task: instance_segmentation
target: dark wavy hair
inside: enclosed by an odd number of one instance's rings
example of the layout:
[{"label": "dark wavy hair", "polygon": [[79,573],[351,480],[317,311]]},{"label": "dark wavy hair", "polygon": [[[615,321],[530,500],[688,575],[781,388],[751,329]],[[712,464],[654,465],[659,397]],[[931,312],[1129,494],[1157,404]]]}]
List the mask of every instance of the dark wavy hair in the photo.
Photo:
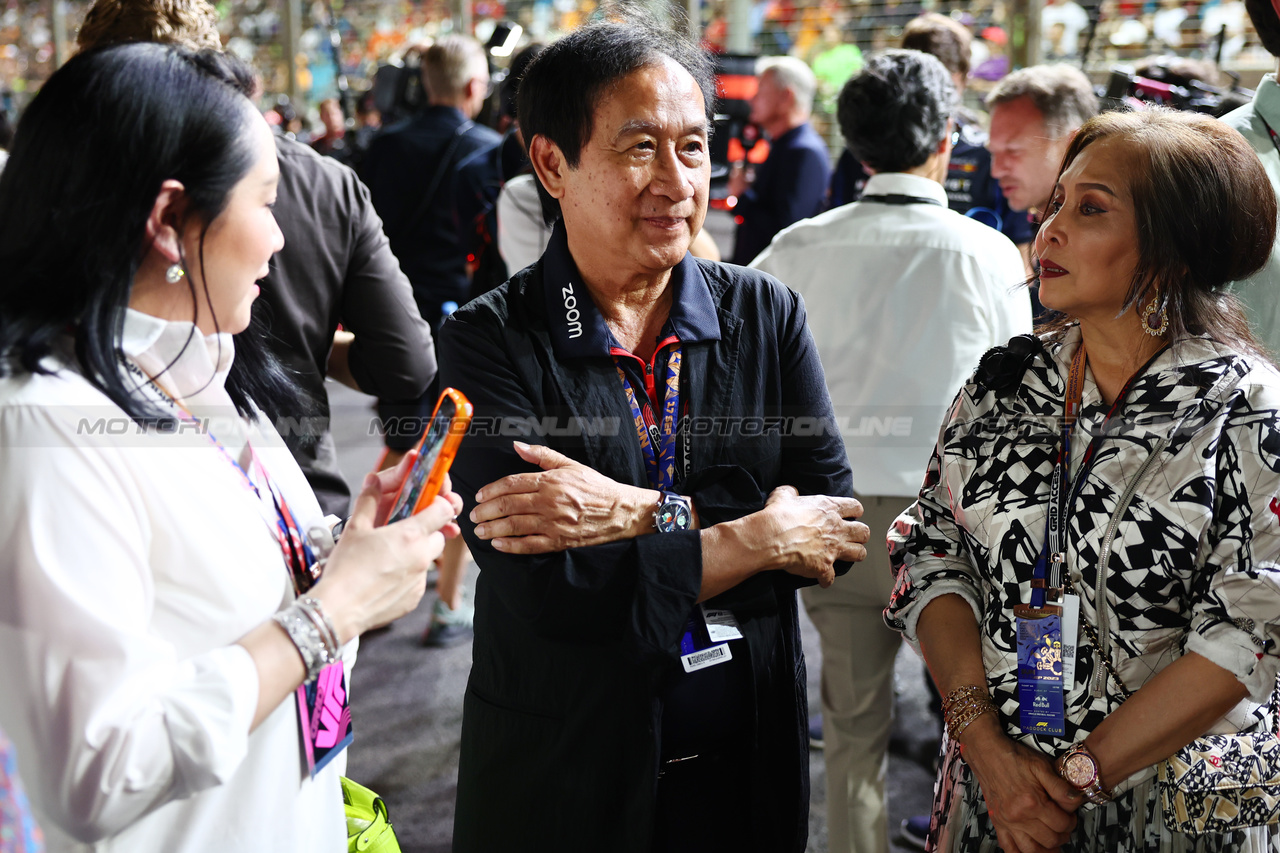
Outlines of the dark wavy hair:
[{"label": "dark wavy hair", "polygon": [[[713,64],[707,52],[697,42],[676,29],[662,26],[639,9],[624,5],[618,8],[622,19],[593,22],[571,32],[541,51],[529,64],[521,80],[517,96],[518,121],[527,147],[535,135],[543,135],[560,148],[570,168],[577,168],[582,148],[591,139],[595,110],[612,85],[640,69],[659,63],[664,56],[673,60],[691,75],[702,92],[709,131],[715,106]],[[547,223],[560,217],[559,201],[548,195],[538,180],[537,187]]]},{"label": "dark wavy hair", "polygon": [[837,113],[842,134],[850,151],[857,159],[878,172],[902,172],[923,165],[936,150],[947,134],[947,122],[960,102],[950,74],[939,58],[915,50],[889,49],[871,56],[861,70],[846,82],[838,96]]},{"label": "dark wavy hair", "polygon": [[[1277,198],[1260,160],[1243,136],[1224,122],[1194,113],[1152,108],[1137,112],[1106,112],[1084,122],[1067,149],[1058,177],[1091,145],[1106,138],[1129,142],[1125,152],[1137,227],[1139,259],[1125,297],[1124,310],[1157,299],[1169,316],[1169,340],[1176,342],[1192,335],[1206,335],[1239,351],[1270,358],[1251,332],[1239,300],[1225,289],[1229,283],[1249,278],[1267,264],[1276,236]],[[1059,314],[1052,316],[1041,331],[1056,332],[1072,321]]]},{"label": "dark wavy hair", "polygon": [[[186,214],[201,225],[197,259],[183,258],[183,266],[204,268],[204,239],[210,225],[223,211],[233,188],[252,168],[254,155],[247,130],[253,113],[246,94],[253,90],[252,72],[236,59],[211,51],[196,52],[170,45],[142,43],[108,47],[79,54],[51,76],[21,118],[8,165],[0,177],[0,375],[49,372],[40,362],[66,334],[73,337],[76,359],[85,377],[139,423],[167,419],[122,377],[120,344],[134,277],[147,250],[145,226],[163,181],[172,178],[185,186]],[[262,328],[253,326],[236,338],[237,357],[226,387],[239,412],[250,415],[255,404],[273,418],[282,402],[298,397],[296,385],[268,349]],[[212,307],[207,292],[198,294],[192,276],[185,277],[195,306],[200,300]]]}]

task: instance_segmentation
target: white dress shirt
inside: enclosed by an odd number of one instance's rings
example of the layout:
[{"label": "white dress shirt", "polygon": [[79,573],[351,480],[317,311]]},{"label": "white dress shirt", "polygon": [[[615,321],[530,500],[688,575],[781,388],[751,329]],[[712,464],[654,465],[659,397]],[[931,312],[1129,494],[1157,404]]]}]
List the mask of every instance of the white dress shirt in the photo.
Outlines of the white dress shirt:
[{"label": "white dress shirt", "polygon": [[[861,200],[798,223],[781,232],[751,266],[772,274],[802,295],[853,471],[855,492],[865,496],[916,496],[943,418],[958,389],[988,349],[1031,329],[1031,313],[1022,260],[1017,248],[1000,232],[948,209],[942,184],[910,174],[888,173],[871,176]],[[896,205],[864,200],[876,195],[907,196],[937,202]]]},{"label": "white dress shirt", "polygon": [[498,248],[510,276],[535,262],[542,256],[550,239],[552,228],[545,223],[537,190],[537,178],[529,173],[514,177],[505,183],[497,199]]},{"label": "white dress shirt", "polygon": [[[302,768],[298,713],[292,696],[249,734],[258,698],[258,674],[248,651],[234,643],[293,597],[280,550],[241,474],[206,435],[140,432],[121,410],[82,377],[67,356],[45,360],[57,373],[0,378],[0,726],[9,734],[49,851],[157,853],[341,852],[347,848],[338,776],[346,760],[341,756],[312,781]],[[189,323],[170,323],[129,310],[122,349],[147,374],[162,373],[157,382],[197,415],[214,417],[212,431],[239,457],[248,439],[304,528],[323,516],[302,474],[269,424],[237,419],[223,384],[233,356],[231,335],[203,336]]]}]

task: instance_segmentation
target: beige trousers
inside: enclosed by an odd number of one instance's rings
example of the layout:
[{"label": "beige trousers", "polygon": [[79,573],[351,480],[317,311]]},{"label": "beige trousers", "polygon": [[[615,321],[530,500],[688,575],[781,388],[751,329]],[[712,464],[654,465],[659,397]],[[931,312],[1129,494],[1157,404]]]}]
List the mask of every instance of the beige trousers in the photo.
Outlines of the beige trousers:
[{"label": "beige trousers", "polygon": [[892,725],[894,661],[901,642],[900,635],[885,626],[881,617],[894,585],[885,540],[893,520],[913,502],[909,497],[858,496],[865,508],[861,521],[871,529],[867,560],[855,565],[829,588],[809,587],[801,591],[803,602],[820,635],[822,655],[821,698],[824,731],[829,845],[830,853],[889,853],[885,789],[888,744]]}]

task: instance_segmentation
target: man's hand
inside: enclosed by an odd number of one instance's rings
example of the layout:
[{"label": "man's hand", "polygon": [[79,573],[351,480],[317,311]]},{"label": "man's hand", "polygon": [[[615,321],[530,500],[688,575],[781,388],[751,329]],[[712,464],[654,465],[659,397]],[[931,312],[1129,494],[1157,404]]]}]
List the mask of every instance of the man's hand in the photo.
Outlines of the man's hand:
[{"label": "man's hand", "polygon": [[514,449],[523,460],[539,466],[542,471],[510,475],[483,487],[476,495],[477,505],[470,514],[478,538],[490,541],[497,551],[515,554],[541,554],[632,538],[653,531],[653,516],[660,492],[623,485],[545,446],[533,446],[514,441]]},{"label": "man's hand", "polygon": [[793,486],[781,486],[772,491],[761,514],[767,524],[761,532],[765,538],[760,545],[775,555],[773,567],[782,569],[792,574],[817,580],[822,587],[829,587],[835,580],[834,561],[859,561],[865,558],[870,532],[866,525],[854,520],[861,516],[863,509],[861,503],[852,498],[821,496],[800,496]]}]

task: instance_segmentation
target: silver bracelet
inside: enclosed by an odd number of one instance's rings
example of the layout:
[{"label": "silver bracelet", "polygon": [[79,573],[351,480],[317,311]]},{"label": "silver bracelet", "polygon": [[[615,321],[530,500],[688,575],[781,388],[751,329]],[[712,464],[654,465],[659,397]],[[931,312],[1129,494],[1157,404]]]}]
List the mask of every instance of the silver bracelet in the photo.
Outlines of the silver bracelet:
[{"label": "silver bracelet", "polygon": [[306,672],[305,681],[309,682],[315,679],[323,669],[337,660],[339,648],[336,633],[317,600],[304,596],[285,609],[276,613],[272,618],[285,630],[301,656]]},{"label": "silver bracelet", "polygon": [[336,660],[341,646],[335,627],[325,613],[320,602],[312,597],[308,596],[302,596],[297,600],[297,604],[306,614],[321,633],[324,642],[332,659]]}]

